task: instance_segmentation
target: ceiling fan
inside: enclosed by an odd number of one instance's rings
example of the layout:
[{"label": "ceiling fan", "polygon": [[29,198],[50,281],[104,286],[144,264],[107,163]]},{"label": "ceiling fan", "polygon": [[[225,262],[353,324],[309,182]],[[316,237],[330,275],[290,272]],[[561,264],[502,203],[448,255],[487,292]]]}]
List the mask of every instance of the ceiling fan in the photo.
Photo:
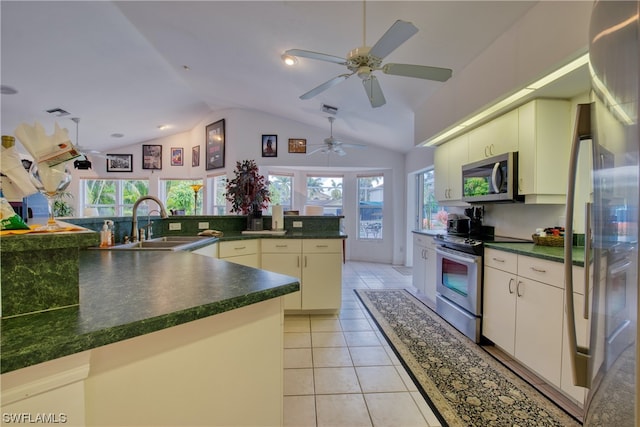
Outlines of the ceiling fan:
[{"label": "ceiling fan", "polygon": [[[101,151],[84,147],[79,144],[79,127],[80,117],[74,117],[70,119],[76,124],[76,134],[75,147],[82,155],[87,163],[84,163],[80,168],[86,167],[91,168],[91,163],[88,157],[88,155],[109,159],[112,157],[104,155]],[[78,168],[78,161],[76,161],[76,168]],[[80,162],[84,162],[81,159]]]},{"label": "ceiling fan", "polygon": [[378,41],[373,47],[366,46],[366,4],[365,6],[363,32],[363,46],[351,50],[346,59],[331,55],[298,49],[286,50],[285,55],[308,58],[330,62],[346,66],[350,73],[345,73],[337,76],[301,95],[299,99],[309,99],[357,74],[362,81],[366,93],[372,107],[375,108],[384,105],[386,101],[380,85],[373,72],[380,70],[385,74],[433,80],[443,82],[449,79],[453,73],[451,69],[419,65],[391,63],[382,65],[383,59],[416,33],[418,29],[410,22],[397,20]]},{"label": "ceiling fan", "polygon": [[362,144],[357,144],[345,143],[334,138],[332,134],[332,126],[335,119],[334,117],[328,117],[330,124],[331,128],[330,137],[324,139],[324,143],[317,145],[322,145],[306,154],[311,155],[317,152],[330,153],[335,153],[340,156],[347,155],[343,148],[365,148],[366,146]]}]

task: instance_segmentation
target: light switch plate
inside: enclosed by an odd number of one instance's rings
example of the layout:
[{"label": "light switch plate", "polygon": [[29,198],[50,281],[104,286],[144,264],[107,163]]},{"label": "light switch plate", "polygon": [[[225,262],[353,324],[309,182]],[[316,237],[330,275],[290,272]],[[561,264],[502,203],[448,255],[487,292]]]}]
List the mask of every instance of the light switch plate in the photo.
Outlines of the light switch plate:
[{"label": "light switch plate", "polygon": [[169,230],[173,231],[177,231],[181,230],[181,223],[175,223],[171,222],[173,223],[169,223]]},{"label": "light switch plate", "polygon": [[198,225],[198,229],[203,230],[209,229],[209,223],[207,222],[199,222]]},{"label": "light switch plate", "polygon": [[293,221],[293,228],[302,228],[303,226],[303,222],[301,221]]}]

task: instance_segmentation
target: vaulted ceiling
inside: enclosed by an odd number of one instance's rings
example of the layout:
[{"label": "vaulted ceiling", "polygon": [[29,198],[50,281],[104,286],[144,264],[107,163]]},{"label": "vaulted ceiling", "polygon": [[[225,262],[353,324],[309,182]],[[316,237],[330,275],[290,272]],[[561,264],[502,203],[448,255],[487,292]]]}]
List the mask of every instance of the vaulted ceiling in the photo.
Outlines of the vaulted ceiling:
[{"label": "vaulted ceiling", "polygon": [[[320,84],[348,70],[339,64],[300,58],[296,67],[285,67],[280,56],[287,49],[297,48],[344,57],[354,48],[374,44],[397,19],[411,21],[420,31],[386,57],[385,61],[452,68],[454,77],[537,2],[525,1],[372,1],[365,4],[361,1],[158,1],[85,1],[1,1],[2,26],[2,134],[12,134],[18,123],[39,121],[52,131],[54,121],[67,128],[74,141],[76,126],[70,118],[80,117],[79,133],[80,145],[86,149],[106,150],[188,130],[217,110],[236,108],[259,110],[326,130],[328,115],[321,110],[322,104],[338,107],[333,133],[344,140],[375,145],[405,152],[414,147],[414,110],[425,103],[444,83],[377,73],[387,104],[372,108],[356,75],[309,100],[300,100],[299,96]],[[70,114],[59,118],[45,111],[59,107]],[[18,91],[14,94],[5,94],[7,86]],[[168,125],[168,129],[160,132],[159,125]]]}]

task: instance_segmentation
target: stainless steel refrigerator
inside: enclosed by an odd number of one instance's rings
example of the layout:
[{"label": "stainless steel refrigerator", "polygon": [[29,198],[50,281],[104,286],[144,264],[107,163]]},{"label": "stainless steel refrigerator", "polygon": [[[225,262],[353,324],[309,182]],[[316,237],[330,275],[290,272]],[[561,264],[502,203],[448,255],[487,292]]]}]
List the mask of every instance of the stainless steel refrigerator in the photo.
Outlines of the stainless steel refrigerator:
[{"label": "stainless steel refrigerator", "polygon": [[[638,265],[638,213],[640,194],[640,139],[638,131],[638,114],[640,54],[640,1],[595,1],[589,31],[589,53],[592,78],[591,103],[578,105],[569,172],[565,250],[565,260],[572,258],[573,215],[582,215],[582,206],[574,206],[575,184],[581,149],[588,151],[592,167],[589,200],[585,205],[585,277],[573,277],[570,262],[565,262],[565,291],[567,327],[574,379],[574,384],[589,388],[585,405],[584,426],[636,427],[640,425],[638,388],[640,383],[638,368],[639,346],[638,323]],[[580,330],[576,335],[576,324],[582,323],[582,318],[588,320],[589,329],[580,343]],[[584,303],[574,305],[574,291],[585,295]]]}]

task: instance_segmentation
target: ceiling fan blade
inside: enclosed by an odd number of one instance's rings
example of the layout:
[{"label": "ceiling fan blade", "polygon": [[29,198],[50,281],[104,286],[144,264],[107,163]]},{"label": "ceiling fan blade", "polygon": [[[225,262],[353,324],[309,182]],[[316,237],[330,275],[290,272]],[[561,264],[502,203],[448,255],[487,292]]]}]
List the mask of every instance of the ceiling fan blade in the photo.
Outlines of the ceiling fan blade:
[{"label": "ceiling fan blade", "polygon": [[379,83],[375,76],[371,75],[368,79],[362,81],[364,87],[368,98],[373,108],[379,107],[385,104],[386,101]]},{"label": "ceiling fan blade", "polygon": [[312,98],[324,91],[340,83],[348,78],[354,74],[342,74],[322,84],[300,96],[299,98],[304,100]]},{"label": "ceiling fan blade", "polygon": [[321,151],[324,152],[326,150],[326,146],[323,145],[311,151],[306,154],[308,156]]},{"label": "ceiling fan blade", "polygon": [[302,57],[330,62],[342,65],[346,65],[346,59],[339,57],[331,55],[304,50],[296,49],[291,49],[284,52],[286,54],[298,57]]},{"label": "ceiling fan blade", "polygon": [[361,144],[343,143],[342,145],[341,143],[341,147],[348,148],[365,149],[367,146],[363,144]]},{"label": "ceiling fan blade", "polygon": [[383,73],[393,75],[404,76],[432,80],[443,82],[449,79],[452,75],[452,69],[418,65],[389,63],[383,66],[382,69]]},{"label": "ceiling fan blade", "polygon": [[378,41],[371,49],[369,53],[371,55],[382,59],[388,55],[416,33],[419,31],[411,22],[397,20]]},{"label": "ceiling fan blade", "polygon": [[341,147],[337,147],[333,150],[337,155],[341,156],[345,156],[346,154],[346,153]]}]

